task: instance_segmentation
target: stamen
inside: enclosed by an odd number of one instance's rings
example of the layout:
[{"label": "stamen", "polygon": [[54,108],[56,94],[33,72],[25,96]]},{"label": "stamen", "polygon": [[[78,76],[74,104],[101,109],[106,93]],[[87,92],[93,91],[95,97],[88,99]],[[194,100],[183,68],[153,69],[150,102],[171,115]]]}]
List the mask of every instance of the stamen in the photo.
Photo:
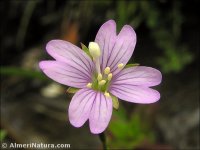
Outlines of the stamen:
[{"label": "stamen", "polygon": [[104,94],[107,98],[110,98],[110,95],[106,90]]},{"label": "stamen", "polygon": [[107,78],[109,82],[112,78],[112,73],[109,73]]},{"label": "stamen", "polygon": [[100,80],[102,81],[98,81],[100,82],[98,83],[100,86],[105,85],[106,81],[104,80]]},{"label": "stamen", "polygon": [[104,71],[105,74],[109,74],[110,72],[110,67],[106,67]]},{"label": "stamen", "polygon": [[92,86],[92,83],[88,83],[86,86],[89,88],[93,87]]},{"label": "stamen", "polygon": [[100,81],[102,80],[102,74],[100,72],[97,77],[97,80]]},{"label": "stamen", "polygon": [[118,63],[118,68],[121,69],[122,69],[124,65],[125,64],[121,63],[119,65]]}]

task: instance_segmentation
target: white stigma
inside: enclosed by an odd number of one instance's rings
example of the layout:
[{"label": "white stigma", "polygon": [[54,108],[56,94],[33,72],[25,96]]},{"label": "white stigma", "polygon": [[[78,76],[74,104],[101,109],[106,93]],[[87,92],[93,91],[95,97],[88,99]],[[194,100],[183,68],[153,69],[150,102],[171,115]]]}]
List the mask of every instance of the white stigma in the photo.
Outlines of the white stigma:
[{"label": "white stigma", "polygon": [[118,68],[121,69],[122,69],[124,65],[125,64],[121,63],[119,65],[118,63]]},{"label": "white stigma", "polygon": [[90,42],[89,45],[88,49],[89,47],[89,51],[91,55],[94,59],[98,58],[101,54],[101,51],[99,45],[95,42]]}]

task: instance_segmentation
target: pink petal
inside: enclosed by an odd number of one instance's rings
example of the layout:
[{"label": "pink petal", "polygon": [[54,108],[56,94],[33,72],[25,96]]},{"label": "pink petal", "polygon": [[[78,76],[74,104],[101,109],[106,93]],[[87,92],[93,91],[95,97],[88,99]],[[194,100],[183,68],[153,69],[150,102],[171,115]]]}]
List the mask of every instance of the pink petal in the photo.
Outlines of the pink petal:
[{"label": "pink petal", "polygon": [[132,67],[124,69],[118,74],[117,75],[113,80],[112,84],[121,86],[119,85],[123,84],[124,85],[138,85],[150,87],[150,86],[154,86],[160,84],[161,80],[162,80],[162,76],[160,71],[156,69],[149,67],[142,66],[138,66],[136,67]]},{"label": "pink petal", "polygon": [[101,51],[102,54],[100,58],[101,69],[104,70],[106,67],[110,51],[111,51],[115,43],[116,37],[116,24],[114,20],[110,20],[106,22],[100,27],[100,28],[96,36],[95,41],[96,42],[99,44]]},{"label": "pink petal", "polygon": [[87,83],[90,82],[91,82],[91,77],[87,74],[83,72],[77,68],[76,68],[72,65],[68,63],[61,62],[55,61],[41,61],[39,64],[39,65],[42,70],[47,76],[55,81],[65,85],[74,87],[79,88],[81,88],[86,87]]},{"label": "pink petal", "polygon": [[74,67],[80,69],[78,70],[82,70],[90,75],[94,68],[94,65],[92,61],[87,54],[86,54],[78,47],[66,41],[60,40],[53,40],[49,42],[48,43],[46,47],[48,53],[54,58],[58,61],[62,62],[71,63]]},{"label": "pink petal", "polygon": [[123,84],[121,85],[111,85],[110,90],[111,93],[117,97],[121,99],[129,102],[138,103],[144,104],[153,103],[159,100],[160,99],[160,95],[159,92],[153,89],[147,87],[141,86],[127,85],[123,85]]},{"label": "pink petal", "polygon": [[72,125],[76,127],[80,127],[86,122],[89,117],[91,109],[95,99],[96,94],[97,93],[90,89],[81,89],[74,95],[70,103],[68,111],[69,116],[69,120]]},{"label": "pink petal", "polygon": [[118,35],[114,46],[110,52],[108,59],[107,67],[108,65],[111,69],[111,73],[112,72],[114,76],[116,74],[121,71],[117,68],[118,64],[123,63],[125,66],[131,57],[133,53],[136,43],[136,34],[132,27],[128,25],[124,25],[122,29]]},{"label": "pink petal", "polygon": [[98,134],[104,131],[108,125],[111,118],[112,112],[112,99],[110,98],[105,97],[103,93],[99,92],[97,92],[97,94],[95,98],[89,118],[89,123],[91,132],[95,134]]}]

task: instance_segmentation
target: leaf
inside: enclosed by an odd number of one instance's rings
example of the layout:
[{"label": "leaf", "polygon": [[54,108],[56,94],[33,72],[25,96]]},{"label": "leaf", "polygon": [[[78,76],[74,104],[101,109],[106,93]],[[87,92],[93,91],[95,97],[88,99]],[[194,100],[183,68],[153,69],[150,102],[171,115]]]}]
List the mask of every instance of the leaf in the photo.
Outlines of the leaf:
[{"label": "leaf", "polygon": [[4,130],[0,130],[0,141],[3,141],[7,134],[8,133]]},{"label": "leaf", "polygon": [[91,56],[88,48],[82,43],[81,44],[82,50],[91,58],[93,57]]},{"label": "leaf", "polygon": [[126,68],[138,66],[141,65],[139,63],[135,63],[133,64],[128,64],[124,67]]},{"label": "leaf", "polygon": [[73,94],[77,92],[79,89],[77,88],[69,87],[66,92],[69,93]]},{"label": "leaf", "polygon": [[114,107],[117,111],[119,107],[119,103],[118,98],[113,95],[111,95],[112,100],[113,104],[113,109]]},{"label": "leaf", "polygon": [[10,75],[11,76],[16,76],[28,78],[36,78],[42,80],[50,81],[45,75],[38,71],[35,71],[21,68],[17,67],[0,67],[0,74],[2,75],[6,75],[6,76]]}]

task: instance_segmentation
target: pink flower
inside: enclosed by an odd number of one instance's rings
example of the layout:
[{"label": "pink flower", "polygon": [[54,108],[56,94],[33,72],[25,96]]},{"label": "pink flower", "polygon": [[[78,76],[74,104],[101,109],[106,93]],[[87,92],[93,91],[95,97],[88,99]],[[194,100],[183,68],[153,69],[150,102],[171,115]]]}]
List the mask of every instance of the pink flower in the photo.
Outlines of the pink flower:
[{"label": "pink flower", "polygon": [[81,127],[89,118],[89,124],[91,132],[95,134],[98,134],[104,131],[108,125],[111,118],[113,107],[113,96],[117,97],[128,102],[146,104],[153,103],[159,100],[160,96],[159,92],[148,87],[160,84],[162,77],[160,71],[150,67],[141,66],[125,67],[132,55],[136,44],[136,34],[132,27],[128,25],[123,26],[123,27],[118,35],[116,33],[116,26],[115,21],[109,20],[101,26],[97,34],[94,42],[90,42],[88,51],[89,55],[85,53],[82,49],[68,42],[60,40],[53,40],[48,43],[46,47],[47,51],[55,60],[41,61],[39,65],[43,72],[50,78],[62,84],[80,89],[73,97],[70,103],[68,112],[70,123],[76,127]]}]

